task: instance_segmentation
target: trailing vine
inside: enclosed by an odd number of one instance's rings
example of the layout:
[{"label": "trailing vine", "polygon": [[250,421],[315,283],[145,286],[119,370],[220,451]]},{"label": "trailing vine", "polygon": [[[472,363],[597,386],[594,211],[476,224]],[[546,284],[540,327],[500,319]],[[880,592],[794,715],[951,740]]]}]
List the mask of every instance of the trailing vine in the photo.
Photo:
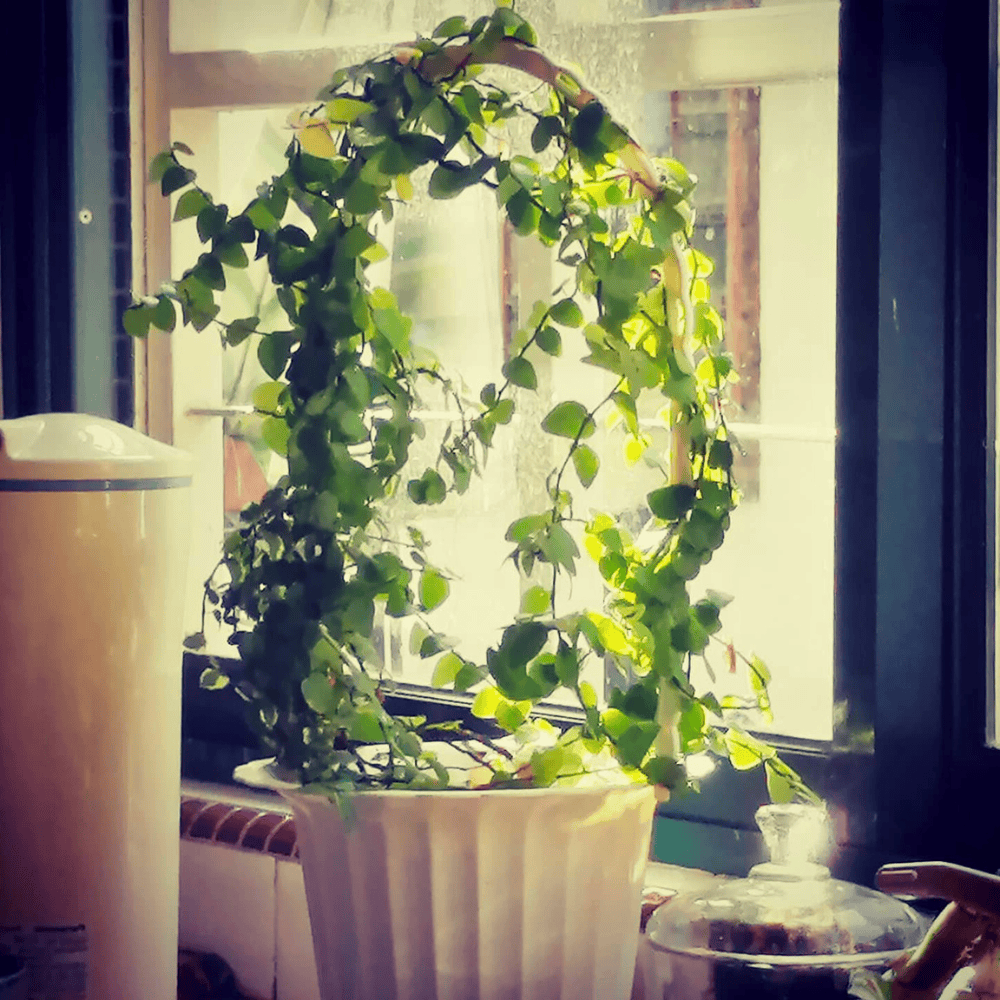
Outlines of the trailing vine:
[{"label": "trailing vine", "polygon": [[[193,219],[204,250],[181,278],[128,310],[124,325],[134,336],[175,328],[176,315],[199,331],[215,325],[231,347],[258,331],[257,315],[223,319],[216,299],[230,271],[263,257],[288,324],[261,335],[257,357],[270,380],[253,393],[267,445],[288,460],[288,475],[243,514],[205,591],[205,610],[229,628],[238,660],[217,663],[202,676],[207,688],[235,684],[264,740],[301,779],[329,788],[448,785],[448,772],[423,742],[433,732],[422,720],[394,717],[385,710],[381,656],[372,643],[377,607],[388,617],[413,617],[418,655],[436,658],[434,684],[477,693],[472,710],[526,741],[520,754],[455,727],[433,730],[437,738],[462,738],[481,785],[570,782],[609,764],[640,780],[671,788],[685,782],[683,755],[707,749],[730,758],[737,768],[765,764],[772,796],[812,795],[770,747],[726,720],[727,706],[690,684],[690,662],[719,637],[722,594],[692,600],[688,586],[722,542],[738,499],[724,405],[734,369],[708,289],[711,261],[691,246],[694,180],[676,160],[652,162],[575,75],[544,57],[531,26],[508,5],[471,23],[453,16],[426,38],[336,74],[315,105],[299,117],[284,172],[262,184],[252,202],[235,215],[199,185],[180,142],[154,159],[150,172],[165,196],[179,192],[174,219]],[[496,380],[470,400],[431,357],[411,343],[411,322],[388,289],[371,286],[367,269],[388,254],[374,233],[414,191],[411,176],[420,170],[432,198],[447,200],[476,185],[488,187],[515,232],[539,239],[572,274],[572,287],[550,303],[537,303]],[[595,401],[560,399],[540,422],[563,449],[545,481],[546,505],[515,520],[506,531],[514,563],[528,579],[545,569],[544,581],[525,589],[519,614],[481,663],[468,659],[433,627],[429,614],[447,598],[451,585],[416,528],[397,538],[383,513],[402,488],[415,504],[433,505],[466,491],[525,394],[538,389],[537,352],[557,358],[568,336],[582,337],[587,363],[610,373],[612,388]],[[638,402],[657,396],[673,447],[657,458],[664,480],[645,500],[663,537],[646,551],[611,514],[583,514],[570,479],[586,490],[600,473],[601,458],[588,441],[609,414],[615,415],[634,455],[652,444],[640,424]],[[455,408],[455,425],[442,439],[434,465],[410,469],[420,393],[430,385],[442,389]],[[580,554],[570,526],[582,523],[585,546],[596,561],[610,597],[603,608],[580,612],[560,607],[560,582],[574,573]],[[561,687],[574,692],[583,711],[582,723],[560,734],[531,716],[532,707]],[[592,657],[613,661],[632,681],[603,711],[581,671]],[[545,95],[534,103],[484,79],[491,62],[523,70],[543,80]],[[511,117],[529,120],[532,155],[511,154],[493,133]],[[757,657],[747,660],[759,707],[768,710],[767,669]],[[608,209],[628,209],[625,226],[612,230],[605,217]],[[386,747],[380,756],[363,751],[370,743]]]}]

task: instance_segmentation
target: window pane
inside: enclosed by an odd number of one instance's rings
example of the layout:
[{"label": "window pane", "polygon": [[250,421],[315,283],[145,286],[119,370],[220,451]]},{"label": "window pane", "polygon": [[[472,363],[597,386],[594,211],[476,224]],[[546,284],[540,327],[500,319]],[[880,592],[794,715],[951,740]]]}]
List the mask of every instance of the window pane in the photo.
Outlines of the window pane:
[{"label": "window pane", "polygon": [[[722,618],[738,649],[759,654],[772,669],[775,729],[789,735],[827,740],[832,735],[834,336],[837,116],[836,3],[745,5],[631,0],[562,1],[523,5],[554,57],[583,65],[588,79],[651,153],[677,156],[698,176],[696,244],[716,261],[713,296],[727,320],[728,343],[742,376],[729,419],[741,446],[737,469],[745,496],[726,543],[696,584],[736,595]],[[492,4],[427,0],[381,5],[291,0],[232,4],[171,0],[172,74],[184,81],[187,109],[174,112],[171,136],[196,148],[200,180],[231,206],[243,207],[261,178],[279,170],[288,138],[287,63],[270,54],[334,46],[338,62],[357,59],[428,30],[455,11],[478,16]],[[414,318],[414,339],[438,354],[447,370],[461,374],[473,399],[484,383],[496,380],[516,330],[564,278],[545,249],[503,230],[490,192],[482,189],[445,204],[418,197],[380,235],[391,257],[369,272],[374,283],[390,288]],[[553,464],[555,443],[537,425],[554,401],[596,396],[605,374],[564,357],[556,367],[539,358],[539,396],[525,395],[514,423],[500,432],[483,480],[437,508],[414,508],[404,496],[392,514],[400,526],[416,522],[432,542],[431,558],[465,580],[436,615],[438,628],[463,640],[463,653],[479,658],[517,611],[521,587],[502,534],[511,520],[544,504],[531,473]],[[218,507],[229,521],[283,472],[261,437],[261,418],[250,413],[227,417],[217,455]],[[200,354],[175,366],[190,395],[197,384],[203,406],[250,406],[254,387],[265,380],[253,338],[209,365]],[[636,533],[650,538],[645,494],[655,485],[655,475],[640,462],[613,476],[600,476],[584,499],[592,508],[625,514]],[[283,318],[258,268],[231,279],[224,318],[246,315],[259,302],[263,329],[279,329]],[[391,622],[385,636],[385,659],[391,671],[409,682],[427,683],[434,664],[408,653],[409,623]],[[446,398],[427,395],[424,419],[428,437],[414,449],[414,469],[433,463],[448,420]],[[251,72],[221,111],[211,88],[226,85],[216,61],[241,48],[254,53]],[[711,654],[719,694],[749,689],[742,672],[730,674],[725,642]],[[600,604],[603,587],[594,567],[572,581],[571,606]],[[620,460],[620,438],[602,429],[593,442],[608,464]],[[192,234],[173,234],[175,273],[197,250]],[[645,416],[656,449],[667,445],[654,407]],[[303,101],[321,86],[332,65],[327,56]],[[312,64],[306,52],[293,63],[306,77]]]}]

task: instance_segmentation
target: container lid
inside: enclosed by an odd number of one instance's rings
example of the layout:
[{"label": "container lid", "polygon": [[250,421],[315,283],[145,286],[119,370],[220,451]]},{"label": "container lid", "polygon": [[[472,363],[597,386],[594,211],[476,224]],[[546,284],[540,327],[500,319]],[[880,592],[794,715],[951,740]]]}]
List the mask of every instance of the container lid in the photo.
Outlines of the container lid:
[{"label": "container lid", "polygon": [[815,842],[817,823],[825,825],[825,812],[803,805],[768,805],[758,810],[757,821],[771,852],[771,861],[754,867],[746,879],[719,880],[705,890],[681,894],[653,914],[646,931],[649,941],[655,949],[724,960],[773,965],[834,965],[840,967],[887,961],[921,941],[927,923],[915,910],[890,895],[831,878],[828,868],[810,861],[809,841]]},{"label": "container lid", "polygon": [[75,413],[50,413],[0,421],[0,492],[123,490],[175,488],[190,485],[194,462],[188,454],[150,438],[131,428],[101,417]]}]

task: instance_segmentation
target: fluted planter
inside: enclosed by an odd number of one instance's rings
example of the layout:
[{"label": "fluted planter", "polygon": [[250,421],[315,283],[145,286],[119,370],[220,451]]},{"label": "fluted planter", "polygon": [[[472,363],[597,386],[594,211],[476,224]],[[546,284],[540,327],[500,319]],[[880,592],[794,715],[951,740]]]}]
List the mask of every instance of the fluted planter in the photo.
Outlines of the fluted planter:
[{"label": "fluted planter", "polygon": [[294,809],[322,1000],[625,1000],[630,995],[637,946],[642,880],[647,859],[655,800],[648,786],[602,788],[424,792],[398,790],[351,795],[348,822],[325,796],[282,790]]}]

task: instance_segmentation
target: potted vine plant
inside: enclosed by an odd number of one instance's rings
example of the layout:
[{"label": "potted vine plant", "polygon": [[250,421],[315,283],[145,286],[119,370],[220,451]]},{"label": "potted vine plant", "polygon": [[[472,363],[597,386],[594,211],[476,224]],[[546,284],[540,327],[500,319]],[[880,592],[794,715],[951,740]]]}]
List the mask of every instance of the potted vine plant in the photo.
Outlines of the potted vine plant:
[{"label": "potted vine plant", "polygon": [[[194,218],[204,251],[182,277],[126,312],[125,326],[135,336],[174,328],[177,312],[198,331],[217,325],[228,346],[259,335],[258,359],[270,379],[253,394],[266,442],[288,461],[288,474],[244,512],[205,591],[205,609],[228,628],[238,659],[213,664],[201,678],[206,687],[236,686],[264,743],[274,752],[295,810],[323,996],[627,996],[632,979],[641,875],[648,848],[655,794],[687,784],[683,757],[707,749],[743,768],[764,764],[772,797],[783,800],[812,795],[770,747],[731,722],[714,694],[694,690],[688,669],[719,630],[723,595],[692,596],[691,583],[722,542],[738,498],[725,406],[733,368],[709,294],[710,261],[691,246],[693,180],[676,160],[652,161],[579,78],[540,52],[533,28],[506,3],[488,16],[448,18],[427,37],[337,74],[296,123],[283,174],[264,180],[250,204],[234,215],[198,185],[179,142],[153,160],[152,179],[177,198],[175,220]],[[485,185],[518,235],[537,238],[573,274],[569,288],[534,308],[495,379],[473,397],[411,338],[411,322],[390,292],[369,281],[369,266],[386,255],[375,226],[412,195],[414,174],[437,200]],[[524,580],[521,607],[482,663],[469,658],[434,626],[432,614],[452,585],[417,530],[406,531],[388,515],[394,504],[434,505],[465,491],[537,382],[536,359],[560,356],[564,337],[580,337],[589,364],[607,373],[607,389],[595,400],[561,399],[540,420],[560,449],[544,480],[545,504],[510,523],[506,535]],[[609,411],[634,450],[650,450],[638,413],[657,397],[672,447],[652,460],[663,476],[645,500],[660,530],[653,546],[640,547],[618,518],[587,509],[585,493],[600,472],[601,456],[588,442]],[[389,685],[373,642],[379,615],[416,620],[419,656],[436,659],[434,684],[476,694],[472,711],[514,738],[510,741],[388,713],[383,701]],[[247,267],[250,247],[266,266],[287,321],[285,330],[258,331],[258,316],[222,316],[216,299],[230,269]],[[455,417],[431,467],[412,468],[421,392],[433,384],[449,398]],[[562,587],[578,561],[580,532],[603,577],[607,600],[600,608],[571,608]],[[580,702],[579,723],[561,731],[533,716],[533,708],[561,687]],[[616,665],[627,678],[603,709],[581,670],[594,658]],[[527,98],[489,79],[493,64],[518,69],[544,82],[544,95]],[[529,123],[531,155],[512,152],[494,133],[508,118]],[[435,746],[449,740],[469,759],[463,790]],[[767,710],[767,669],[755,656],[746,660],[760,707]]]}]

